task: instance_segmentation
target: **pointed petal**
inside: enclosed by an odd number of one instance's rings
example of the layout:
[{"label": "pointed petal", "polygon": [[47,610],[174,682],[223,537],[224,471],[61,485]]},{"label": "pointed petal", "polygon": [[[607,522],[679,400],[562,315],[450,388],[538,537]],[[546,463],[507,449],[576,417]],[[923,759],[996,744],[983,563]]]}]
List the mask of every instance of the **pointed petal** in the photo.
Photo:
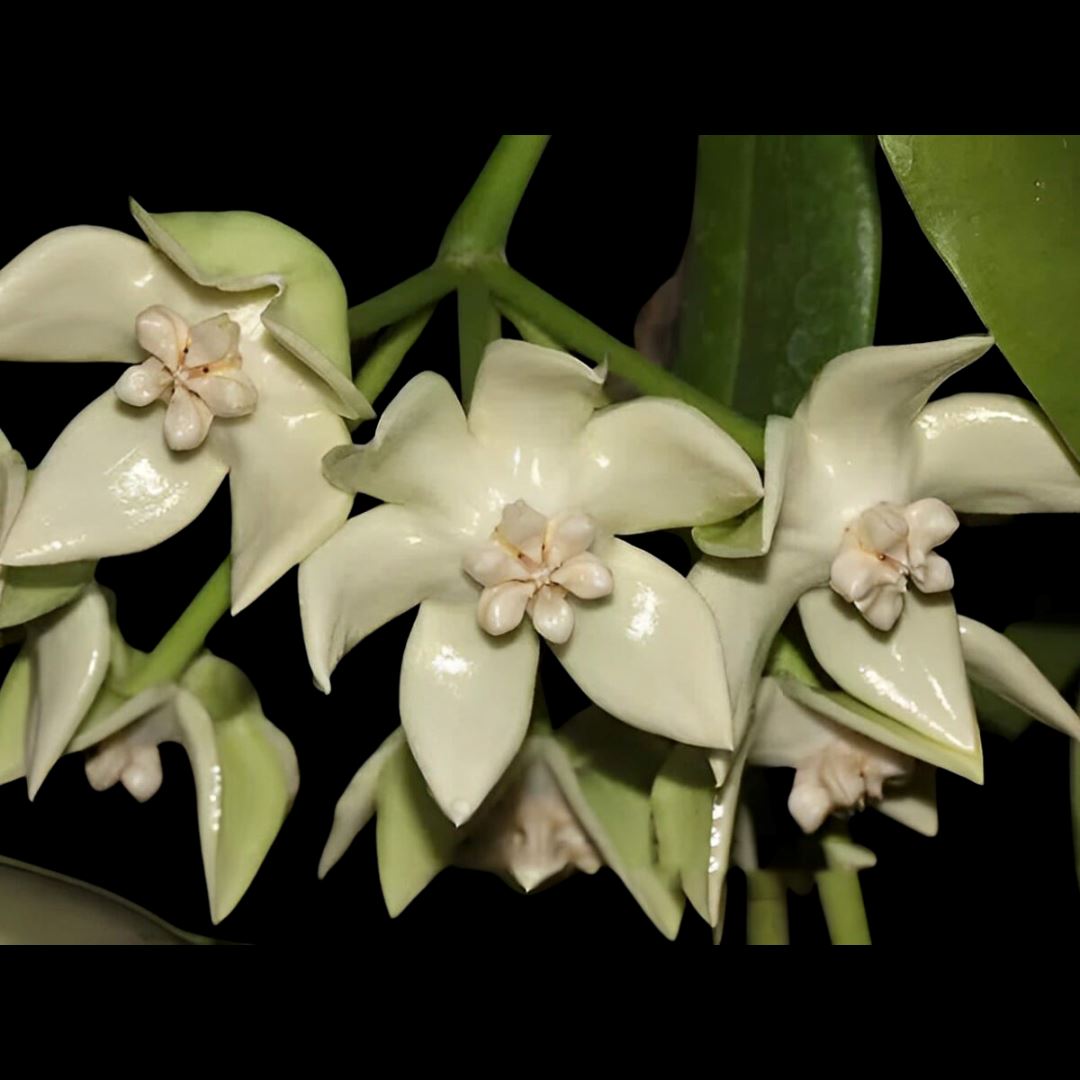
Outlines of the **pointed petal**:
[{"label": "pointed petal", "polygon": [[205,441],[214,417],[208,405],[182,385],[176,384],[165,412],[164,425],[165,441],[172,451],[183,452],[195,450]]},{"label": "pointed petal", "polygon": [[692,568],[688,577],[690,583],[705,599],[719,628],[737,735],[741,736],[747,722],[760,676],[774,638],[797,599],[806,590],[828,579],[828,564],[803,551],[778,546],[765,558],[724,561],[703,559]]},{"label": "pointed petal", "polygon": [[387,738],[357,772],[336,804],[333,825],[320,859],[318,875],[321,880],[344,855],[355,838],[376,813],[376,795],[383,769],[390,757],[403,750],[408,753],[403,730],[399,727]]},{"label": "pointed petal", "polygon": [[936,769],[925,762],[917,762],[912,779],[900,789],[886,789],[885,798],[874,806],[877,811],[905,826],[925,836],[932,837],[938,834],[938,813],[936,795]]},{"label": "pointed petal", "polygon": [[154,915],[104,890],[52,872],[0,857],[0,945],[160,945],[215,944],[212,940],[184,933],[170,926]]},{"label": "pointed petal", "polygon": [[207,445],[192,453],[176,454],[167,449],[162,433],[160,410],[133,410],[121,403],[111,389],[89,405],[65,428],[33,475],[26,497],[0,557],[5,564],[26,566],[104,557],[144,550],[177,533],[203,510],[222,480],[227,469]]},{"label": "pointed petal", "polygon": [[177,724],[195,776],[200,836],[213,923],[218,923],[230,913],[247,890],[278,833],[295,797],[299,778],[295,754],[285,736],[264,717],[255,689],[237,667],[206,653],[190,666],[175,697]]},{"label": "pointed petal", "polygon": [[522,743],[530,716],[538,655],[538,639],[530,626],[524,624],[512,633],[494,638],[479,627],[474,603],[424,600],[410,635],[403,659],[400,692],[401,717],[410,749],[443,812],[458,826],[470,818],[504,772]]},{"label": "pointed petal", "polygon": [[488,346],[478,372],[469,410],[468,426],[479,443],[509,471],[515,490],[543,512],[568,503],[565,485],[570,476],[569,461],[578,461],[573,444],[603,400],[604,371],[592,368],[568,354],[517,340],[498,340]]},{"label": "pointed petal", "polygon": [[27,728],[31,694],[31,661],[29,649],[24,645],[10,666],[0,689],[0,786],[24,775]]},{"label": "pointed petal", "polygon": [[496,522],[488,520],[502,509],[502,500],[492,493],[486,464],[480,448],[470,434],[461,405],[446,379],[425,371],[408,382],[382,414],[374,438],[364,446],[341,446],[327,455],[324,464],[325,475],[334,484],[350,492],[360,492],[388,502],[435,510],[472,532],[482,517],[488,532]]},{"label": "pointed petal", "polygon": [[115,392],[121,401],[135,407],[145,407],[157,400],[173,386],[173,377],[156,357],[151,357],[141,364],[131,366],[123,373],[115,386]]},{"label": "pointed petal", "polygon": [[51,768],[64,752],[103,684],[108,668],[111,640],[108,605],[102,592],[95,586],[89,586],[80,598],[68,607],[36,623],[29,632],[28,645],[31,657],[32,691],[27,727],[26,766],[29,796],[33,799]]},{"label": "pointed petal", "polygon": [[791,438],[792,422],[785,417],[771,416],[766,420],[764,493],[761,503],[733,520],[695,527],[693,531],[694,542],[706,554],[718,557],[735,558],[758,557],[769,551],[782,504],[785,488]]},{"label": "pointed petal", "polygon": [[232,612],[236,615],[344,525],[352,505],[352,497],[328,482],[322,473],[322,459],[329,450],[348,444],[348,432],[342,420],[325,408],[317,408],[300,396],[294,370],[267,353],[258,366],[260,401],[251,416],[215,422],[208,444],[229,468],[232,515]]},{"label": "pointed petal", "polygon": [[352,383],[346,295],[341,279],[329,258],[311,241],[289,227],[263,215],[247,212],[149,214],[132,200],[131,211],[148,238],[192,280],[228,292],[245,292],[272,286],[278,293],[262,313],[262,322],[271,335],[303,361],[338,396],[342,415],[365,420],[375,413]]},{"label": "pointed petal", "polygon": [[624,741],[611,728],[618,725],[612,718],[600,716],[609,737],[600,741],[592,740],[585,756],[575,744],[575,720],[571,720],[554,738],[544,737],[534,740],[570,807],[607,866],[616,873],[652,922],[671,941],[677,936],[685,905],[674,874],[658,864],[654,846],[650,796],[657,758],[655,754],[637,752],[637,740]]},{"label": "pointed petal", "polygon": [[465,582],[460,567],[460,550],[428,516],[400,506],[381,506],[350,520],[301,564],[299,574],[300,611],[309,662],[317,684],[325,693],[330,691],[330,675],[343,655],[377,628],[428,598],[459,593],[464,598],[472,597],[474,622],[476,593]]},{"label": "pointed petal", "polygon": [[796,421],[802,421],[809,431],[861,449],[864,454],[870,445],[898,448],[910,435],[910,428],[936,388],[950,376],[981,357],[994,343],[989,336],[970,336],[923,344],[864,348],[838,356],[821,371],[796,413]]},{"label": "pointed petal", "polygon": [[643,398],[599,411],[588,423],[580,439],[585,461],[577,473],[575,505],[579,505],[610,531],[621,535],[689,525],[703,525],[739,514],[760,500],[764,491],[756,467],[736,442],[698,410],[680,401],[658,398]]},{"label": "pointed petal", "polygon": [[1022,650],[1005,636],[972,619],[960,616],[959,624],[963,657],[971,679],[1031,716],[1075,739],[1080,739],[1080,717]]},{"label": "pointed petal", "polygon": [[928,738],[912,728],[875,709],[841,690],[833,690],[812,686],[791,675],[783,675],[778,678],[786,695],[805,705],[813,711],[876,742],[919,760],[955,773],[979,784],[983,783],[983,765],[981,743],[971,752],[961,751],[937,740]]},{"label": "pointed petal", "polygon": [[574,632],[565,644],[553,646],[553,651],[576,682],[596,704],[627,724],[692,745],[720,747],[732,745],[731,712],[717,627],[704,601],[678,572],[642,550],[616,538],[595,552],[613,574],[613,594],[600,600],[574,603]]},{"label": "pointed petal", "polygon": [[150,306],[163,305],[188,315],[220,313],[221,297],[196,285],[146,242],[117,231],[91,227],[73,227],[52,232],[29,247],[0,271],[0,359],[39,361],[115,361],[140,364],[148,351],[139,343],[136,332],[136,318]]},{"label": "pointed petal", "polygon": [[707,920],[714,928],[716,935],[713,939],[718,943],[722,931],[726,906],[727,876],[731,860],[731,853],[739,807],[739,798],[750,742],[746,738],[732,759],[724,781],[714,793],[709,838],[709,855],[707,885]]},{"label": "pointed petal", "polygon": [[911,590],[907,593],[903,613],[893,629],[887,633],[873,631],[854,608],[827,589],[818,589],[804,595],[799,604],[800,617],[816,659],[845,691],[879,711],[936,742],[970,756],[979,748],[978,728],[964,667],[957,616],[949,593],[927,596]]},{"label": "pointed petal", "polygon": [[406,744],[402,741],[383,763],[376,790],[376,842],[380,882],[387,909],[392,918],[400,914],[434,877],[452,861],[461,836],[444,815],[425,787],[424,778]]},{"label": "pointed petal", "polygon": [[960,512],[1007,514],[1035,512],[1075,512],[1080,509],[1080,467],[1036,405],[1018,398],[1005,395],[971,393],[953,396],[931,403],[920,413],[916,426],[920,444],[915,486],[919,494],[938,497]]},{"label": "pointed petal", "polygon": [[652,788],[651,799],[660,864],[673,873],[677,873],[684,892],[699,915],[708,922],[708,891],[709,843],[715,787],[713,776],[706,755],[693,748],[676,744],[656,778]]}]

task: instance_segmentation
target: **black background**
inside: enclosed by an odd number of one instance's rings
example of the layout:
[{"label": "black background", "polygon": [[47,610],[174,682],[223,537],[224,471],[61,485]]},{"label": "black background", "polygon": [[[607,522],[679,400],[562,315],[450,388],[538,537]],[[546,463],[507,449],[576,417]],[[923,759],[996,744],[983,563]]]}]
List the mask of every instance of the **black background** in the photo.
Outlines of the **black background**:
[{"label": "black background", "polygon": [[[268,717],[291,736],[303,773],[298,801],[256,880],[234,913],[216,931],[210,924],[201,867],[191,778],[182,749],[165,747],[165,784],[149,803],[139,806],[119,787],[99,795],[86,784],[79,755],[61,760],[31,805],[22,780],[0,788],[0,852],[107,887],[191,931],[258,943],[342,943],[404,949],[445,940],[485,943],[522,940],[567,945],[663,942],[618,881],[607,870],[522,899],[492,875],[447,870],[395,921],[388,918],[379,892],[372,829],[365,830],[323,883],[315,873],[337,798],[363,760],[396,725],[397,672],[413,612],[377,632],[341,662],[330,698],[313,688],[301,639],[294,570],[237,619],[224,619],[207,639],[212,650],[243,667],[257,685]],[[281,219],[325,248],[356,304],[430,263],[446,223],[494,145],[496,134],[370,134],[359,166],[338,168],[325,161],[234,152],[208,158],[133,153],[105,161],[51,155],[35,145],[5,181],[0,264],[47,231],[71,224],[96,224],[138,232],[126,209],[129,193],[151,211],[250,209]],[[986,734],[986,787],[940,773],[941,834],[926,840],[871,812],[855,818],[851,832],[878,853],[879,865],[863,875],[872,935],[880,943],[1080,942],[1080,907],[1069,822],[1067,741],[1036,725],[1014,744]],[[689,225],[695,158],[694,135],[586,135],[553,137],[522,205],[510,238],[509,257],[518,269],[620,338],[631,341],[635,314],[678,263]],[[1042,516],[961,531],[945,549],[956,571],[958,609],[999,629],[1020,618],[1080,618],[1080,588],[1073,554],[1080,541],[1080,521]],[[980,331],[981,322],[922,234],[879,153],[884,248],[877,343],[925,341]],[[133,646],[151,648],[228,551],[229,504],[225,485],[198,522],[153,551],[101,562],[98,579],[118,593],[120,626]],[[116,380],[111,365],[34,365],[0,364],[0,427],[33,467],[74,413]],[[457,378],[454,305],[444,302],[380,405],[411,375],[427,366]],[[945,387],[1026,393],[996,350]],[[552,709],[561,717],[576,711],[583,699],[555,663],[541,665]],[[791,903],[795,940],[826,940],[814,897]],[[734,874],[726,942],[743,941],[742,884]],[[689,566],[679,541],[660,535],[646,545],[684,570]],[[690,914],[678,940],[707,944],[708,928]]]}]

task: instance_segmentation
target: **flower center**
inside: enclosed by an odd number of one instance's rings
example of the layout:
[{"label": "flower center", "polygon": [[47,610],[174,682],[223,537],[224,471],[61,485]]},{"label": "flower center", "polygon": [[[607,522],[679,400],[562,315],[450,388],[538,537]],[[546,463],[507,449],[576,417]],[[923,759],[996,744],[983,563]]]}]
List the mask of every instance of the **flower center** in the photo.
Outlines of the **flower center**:
[{"label": "flower center", "polygon": [[789,812],[807,834],[815,832],[831,814],[864,810],[868,801],[879,802],[885,797],[885,785],[890,782],[899,786],[911,778],[914,768],[914,759],[888,748],[846,739],[834,743],[798,765],[788,802]]},{"label": "flower center", "polygon": [[956,515],[946,503],[933,498],[920,500],[903,507],[883,502],[865,511],[845,529],[839,552],[832,563],[830,581],[831,588],[854,605],[873,627],[885,631],[891,629],[901,615],[908,578],[924,593],[948,591],[954,586],[953,574],[948,562],[932,550],[950,537],[959,525]]},{"label": "flower center", "polygon": [[499,524],[487,542],[464,558],[464,571],[484,587],[478,603],[477,617],[482,629],[495,636],[515,630],[527,611],[537,632],[553,643],[567,642],[574,628],[574,612],[567,598],[567,593],[583,601],[610,595],[614,583],[609,569],[589,550],[597,535],[594,523],[586,513],[569,513],[548,519],[521,500],[505,507]]},{"label": "flower center", "polygon": [[130,367],[116,384],[116,394],[127,404],[142,408],[160,399],[168,403],[163,426],[168,447],[177,451],[194,449],[204,442],[214,417],[236,417],[252,413],[257,401],[257,389],[242,367],[239,327],[225,313],[192,326],[171,309],[158,305],[146,309],[136,318],[136,333],[139,343],[151,356],[141,364]]}]

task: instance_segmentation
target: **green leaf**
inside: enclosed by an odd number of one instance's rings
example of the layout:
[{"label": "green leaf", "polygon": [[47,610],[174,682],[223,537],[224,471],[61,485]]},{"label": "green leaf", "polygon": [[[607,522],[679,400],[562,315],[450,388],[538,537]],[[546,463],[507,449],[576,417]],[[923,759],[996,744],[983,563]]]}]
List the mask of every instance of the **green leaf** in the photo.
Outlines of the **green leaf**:
[{"label": "green leaf", "polygon": [[818,371],[835,355],[872,343],[877,300],[881,239],[871,137],[856,135],[739,136],[703,136],[699,141],[697,180],[691,234],[686,253],[675,372],[721,401],[758,420],[772,413],[790,415]]},{"label": "green leaf", "polygon": [[[1005,636],[1026,653],[1059,693],[1065,692],[1080,670],[1080,625],[1029,622],[1012,624],[1005,631]],[[996,733],[1006,738],[1015,739],[1034,721],[1030,715],[983,687],[973,684],[973,696],[980,722]]]},{"label": "green leaf", "polygon": [[188,934],[171,927],[156,916],[104,890],[49,871],[0,856],[0,945],[139,945],[218,944],[211,939]]},{"label": "green leaf", "polygon": [[391,917],[399,915],[439,872],[452,862],[459,839],[457,831],[428,792],[424,779],[406,743],[402,741],[395,752],[382,765],[376,793],[376,841],[380,880],[385,901]]},{"label": "green leaf", "polygon": [[660,865],[677,877],[684,892],[699,915],[708,922],[708,884],[709,844],[715,788],[715,782],[705,752],[677,744],[653,782],[651,802],[655,825]]},{"label": "green leaf", "polygon": [[1075,391],[1080,368],[1080,306],[1077,302],[1077,276],[1080,272],[1080,137],[1070,135],[978,136],[887,135],[879,137],[887,158],[923,230],[959,282],[1002,351],[1075,454],[1080,451],[1080,395]]}]

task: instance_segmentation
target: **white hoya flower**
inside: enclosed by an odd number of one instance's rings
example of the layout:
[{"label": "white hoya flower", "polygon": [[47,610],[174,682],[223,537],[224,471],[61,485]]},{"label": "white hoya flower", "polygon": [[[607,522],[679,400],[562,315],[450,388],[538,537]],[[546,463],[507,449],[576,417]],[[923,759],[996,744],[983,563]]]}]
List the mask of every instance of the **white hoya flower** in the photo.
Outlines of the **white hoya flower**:
[{"label": "white hoya flower", "polygon": [[968,759],[967,772],[982,774],[978,729],[965,673],[960,626],[949,592],[953,578],[948,562],[934,550],[956,529],[956,512],[1001,514],[1080,511],[1080,473],[1073,458],[1035,405],[1008,395],[967,393],[927,402],[944,380],[981,356],[992,344],[990,337],[976,336],[919,345],[860,349],[832,360],[820,373],[791,420],[770,416],[766,432],[766,491],[762,509],[738,531],[696,529],[695,538],[708,555],[691,570],[690,580],[706,599],[719,625],[739,733],[745,728],[763,664],[776,633],[795,602],[815,657],[841,688],[896,723]]},{"label": "white hoya flower", "polygon": [[40,239],[0,271],[0,359],[38,361],[112,361],[131,365],[114,385],[69,422],[36,471],[23,510],[0,551],[0,563],[17,568],[94,559],[144,550],[177,533],[200,513],[228,474],[232,506],[232,611],[240,611],[337,529],[349,515],[350,499],[322,476],[321,459],[328,450],[351,441],[344,418],[370,418],[373,410],[351,382],[346,292],[329,258],[306,238],[274,220],[252,213],[187,213],[150,215],[133,203],[133,213],[151,243],[114,230],[88,227],[63,228]]},{"label": "white hoya flower", "polygon": [[721,520],[749,507],[762,496],[758,472],[739,446],[700,412],[675,400],[646,398],[602,409],[604,374],[564,353],[516,341],[498,341],[487,348],[467,415],[446,380],[430,372],[415,377],[388,406],[369,445],[334,450],[326,459],[326,474],[345,489],[383,499],[387,503],[355,518],[300,566],[300,603],[308,655],[318,685],[328,691],[331,672],[344,653],[385,622],[420,604],[403,660],[400,696],[402,723],[419,766],[446,815],[460,825],[474,812],[516,754],[529,724],[540,637],[546,638],[559,660],[592,700],[623,722],[697,746],[731,746],[728,698],[716,627],[703,601],[677,571],[615,536]]}]

